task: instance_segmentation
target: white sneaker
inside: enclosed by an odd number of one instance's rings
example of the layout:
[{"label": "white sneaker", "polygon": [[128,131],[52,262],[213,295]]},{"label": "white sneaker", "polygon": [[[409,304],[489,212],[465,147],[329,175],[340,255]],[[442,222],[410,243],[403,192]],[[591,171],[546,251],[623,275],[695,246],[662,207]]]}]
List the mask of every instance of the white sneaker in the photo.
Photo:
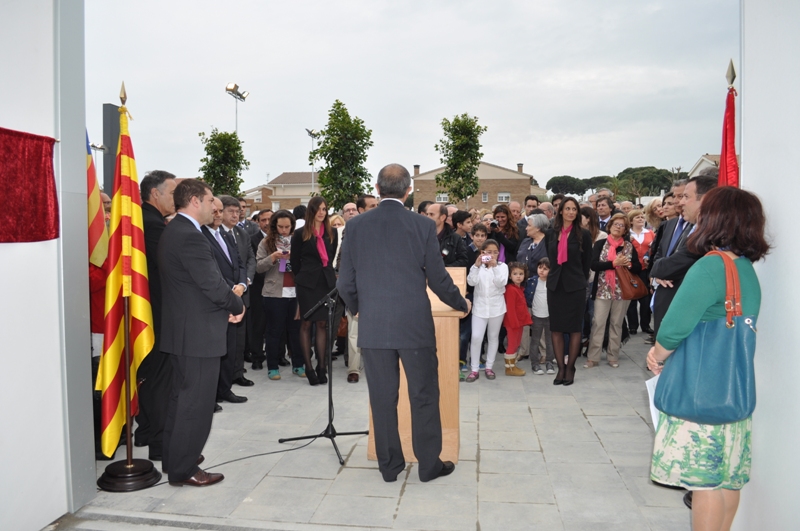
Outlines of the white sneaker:
[{"label": "white sneaker", "polygon": [[553,374],[556,372],[552,364],[548,363],[546,366],[546,370],[547,374]]},{"label": "white sneaker", "polygon": [[544,372],[541,367],[537,365],[538,366],[534,366],[532,372],[536,375],[543,375],[544,373]]}]

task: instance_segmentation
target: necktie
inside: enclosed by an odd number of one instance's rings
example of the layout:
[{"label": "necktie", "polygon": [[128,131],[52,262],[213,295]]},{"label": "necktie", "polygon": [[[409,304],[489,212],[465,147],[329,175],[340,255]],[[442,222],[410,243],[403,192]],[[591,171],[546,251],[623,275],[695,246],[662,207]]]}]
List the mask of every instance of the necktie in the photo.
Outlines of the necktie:
[{"label": "necktie", "polygon": [[218,230],[216,231],[215,232],[215,238],[222,249],[229,262],[231,262],[231,259],[228,251],[227,246],[223,239],[219,230]]},{"label": "necktie", "polygon": [[607,223],[607,221],[601,221],[599,222],[600,228],[600,230],[605,231]]},{"label": "necktie", "polygon": [[667,252],[667,256],[671,255],[674,250],[678,240],[683,231],[685,224],[685,220],[681,217],[678,221],[673,235],[669,246]]}]

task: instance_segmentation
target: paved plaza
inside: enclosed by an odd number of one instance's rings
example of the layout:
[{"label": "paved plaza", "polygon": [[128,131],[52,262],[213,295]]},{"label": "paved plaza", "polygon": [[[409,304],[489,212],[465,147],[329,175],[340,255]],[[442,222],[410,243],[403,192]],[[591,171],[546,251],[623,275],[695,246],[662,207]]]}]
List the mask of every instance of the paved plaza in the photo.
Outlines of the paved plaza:
[{"label": "paved plaza", "polygon": [[[208,488],[176,487],[162,484],[146,490],[122,494],[99,492],[96,498],[76,514],[64,517],[53,529],[156,531],[186,529],[234,531],[245,529],[314,531],[321,530],[532,530],[689,530],[691,513],[682,504],[683,491],[658,487],[648,480],[653,433],[644,381],[650,376],[643,366],[647,349],[641,333],[624,346],[618,370],[605,365],[587,371],[580,360],[574,386],[552,386],[552,376],[506,377],[499,369],[497,380],[460,384],[461,442],[460,460],[453,474],[422,485],[413,464],[393,483],[383,483],[375,462],[367,460],[367,436],[336,438],[347,463],[340,467],[330,442],[324,438],[295,451],[255,457],[211,468],[226,475],[223,483]],[[311,387],[283,367],[281,381],[268,381],[266,371],[249,371],[247,376],[256,381],[255,387],[236,390],[250,399],[246,404],[223,404],[224,411],[215,415],[212,433],[204,451],[205,468],[251,455],[288,449],[276,439],[320,432],[327,423],[327,394],[324,387]],[[335,428],[341,432],[368,428],[366,382],[347,384],[341,356],[334,364]],[[134,457],[147,457],[146,448],[135,448]],[[526,361],[519,364],[529,372],[530,364]],[[98,475],[107,463],[98,462]],[[116,457],[125,458],[122,446]]]}]

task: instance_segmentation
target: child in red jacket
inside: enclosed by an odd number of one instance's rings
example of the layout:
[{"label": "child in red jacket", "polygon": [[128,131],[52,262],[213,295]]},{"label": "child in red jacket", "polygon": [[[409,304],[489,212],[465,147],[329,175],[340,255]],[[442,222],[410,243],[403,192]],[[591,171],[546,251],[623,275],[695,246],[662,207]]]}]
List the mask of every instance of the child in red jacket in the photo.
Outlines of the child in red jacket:
[{"label": "child in red jacket", "polygon": [[505,375],[510,376],[524,376],[526,372],[516,366],[517,352],[521,342],[523,328],[532,324],[531,316],[527,306],[524,291],[524,286],[527,274],[526,266],[518,262],[508,263],[509,275],[509,280],[504,294],[506,306],[506,312],[503,322],[507,332],[508,343],[505,355]]}]

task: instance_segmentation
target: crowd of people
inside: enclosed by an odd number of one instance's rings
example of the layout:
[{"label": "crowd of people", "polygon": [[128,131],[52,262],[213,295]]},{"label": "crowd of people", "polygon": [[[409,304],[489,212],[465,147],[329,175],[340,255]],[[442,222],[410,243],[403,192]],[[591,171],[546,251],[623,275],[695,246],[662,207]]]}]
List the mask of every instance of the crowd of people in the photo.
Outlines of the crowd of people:
[{"label": "crowd of people", "polygon": [[[763,236],[763,213],[756,197],[739,190],[720,189],[716,196],[717,178],[713,171],[673,184],[671,191],[645,205],[616,200],[610,190],[600,189],[583,202],[557,193],[549,202],[532,195],[493,208],[462,210],[455,206],[423,201],[411,218],[400,208],[410,189],[406,170],[394,164],[383,169],[378,182],[392,193],[380,199],[364,194],[335,213],[324,197],[315,197],[291,211],[265,209],[246,219],[247,203],[240,198],[213,195],[202,181],[184,180],[179,185],[174,175],[160,170],[148,173],[140,184],[156,344],[139,369],[139,410],[134,445],[148,447],[150,460],[160,460],[173,485],[210,485],[223,479],[197,467],[214,412],[221,411],[220,402],[245,403],[246,397],[233,392],[233,385],[246,388],[255,384],[245,376],[248,362],[252,371],[262,370],[266,360],[268,380],[281,380],[281,367],[314,386],[328,382],[326,352],[342,358],[347,366],[347,382],[358,383],[364,367],[361,350],[366,344],[369,380],[395,381],[388,376],[394,369],[376,364],[393,334],[370,306],[374,293],[393,279],[384,269],[379,275],[373,270],[394,252],[420,256],[409,271],[424,263],[422,280],[436,276],[437,288],[464,316],[460,319],[460,376],[465,383],[496,379],[495,362],[502,353],[506,377],[524,377],[528,372],[519,365],[528,358],[532,375],[553,375],[552,385],[572,385],[576,379],[578,359],[587,370],[597,367],[604,359],[612,369],[621,366],[620,350],[627,338],[641,331],[653,346],[647,364],[657,374],[666,358],[699,321],[721,311],[716,293],[708,293],[708,304],[686,309],[694,303],[690,294],[679,289],[684,280],[704,294],[712,283],[697,275],[695,263],[712,267],[702,255],[713,248],[748,258],[747,264],[763,257],[769,248]],[[703,446],[703,427],[666,416],[659,422],[653,466],[653,480],[693,488],[697,468],[709,463],[683,463],[677,470],[663,456],[675,451],[675,432],[663,433],[668,424]],[[721,444],[747,450],[734,461],[735,477],[723,476],[712,488],[736,491],[736,499],[701,496],[703,510],[732,520],[739,490],[749,477],[749,417],[726,432],[728,438]],[[393,454],[391,417],[384,427],[390,438],[380,441],[378,452],[385,481],[394,481],[399,457]],[[316,305],[338,285],[341,297],[334,317],[335,345],[327,345],[328,317],[326,307]],[[418,335],[427,354],[433,330],[426,319],[421,332],[407,322],[394,343],[404,345]],[[738,201],[756,227],[724,224],[725,204]],[[467,272],[467,296],[461,299],[442,267],[463,267]],[[760,296],[752,268],[742,270],[748,282],[745,291],[749,312],[757,314]],[[429,466],[419,472],[426,480],[451,473],[453,465],[430,455]],[[92,270],[92,333],[102,332],[95,324],[101,275]],[[435,235],[431,249],[413,247],[418,235]],[[373,407],[386,409],[388,403],[370,386],[370,399]],[[358,247],[368,240],[382,242],[384,249],[366,252]],[[409,231],[409,241],[386,243],[393,232]],[[397,360],[409,355],[408,347],[394,346]],[[645,288],[632,297],[628,284],[641,283]],[[223,328],[218,318],[211,326],[210,314],[228,316]],[[380,215],[368,212],[389,201],[394,206],[381,209]],[[359,340],[359,315],[365,327]],[[716,431],[709,438],[725,438]]]}]

